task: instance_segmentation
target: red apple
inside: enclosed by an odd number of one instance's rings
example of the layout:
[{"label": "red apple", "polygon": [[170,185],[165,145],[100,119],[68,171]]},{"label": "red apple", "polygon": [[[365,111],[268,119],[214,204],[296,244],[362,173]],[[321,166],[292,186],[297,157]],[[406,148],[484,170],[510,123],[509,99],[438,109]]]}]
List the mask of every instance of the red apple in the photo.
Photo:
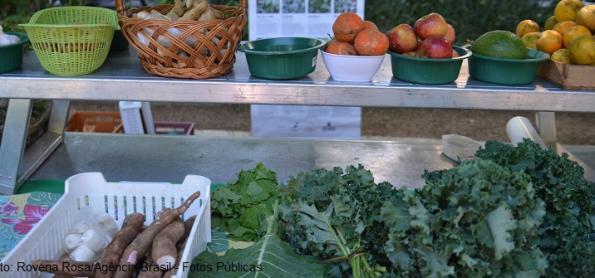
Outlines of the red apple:
[{"label": "red apple", "polygon": [[448,30],[448,24],[444,18],[440,14],[436,13],[431,13],[417,20],[414,26],[415,31],[418,36],[424,39],[435,36],[442,36],[442,37],[446,35]]},{"label": "red apple", "polygon": [[456,34],[455,30],[453,26],[449,24],[447,24],[447,32],[445,36],[446,40],[453,45],[456,40]]},{"label": "red apple", "polygon": [[452,58],[455,58],[460,57],[459,53],[455,50],[453,48],[452,53]]},{"label": "red apple", "polygon": [[452,45],[443,37],[429,37],[431,38],[426,38],[420,46],[418,50],[418,54],[422,57],[435,58],[451,58],[453,53]]},{"label": "red apple", "polygon": [[410,25],[406,24],[400,24],[389,31],[387,34],[390,44],[390,49],[399,53],[409,52],[417,48],[418,43],[417,42],[417,38],[414,29]]}]

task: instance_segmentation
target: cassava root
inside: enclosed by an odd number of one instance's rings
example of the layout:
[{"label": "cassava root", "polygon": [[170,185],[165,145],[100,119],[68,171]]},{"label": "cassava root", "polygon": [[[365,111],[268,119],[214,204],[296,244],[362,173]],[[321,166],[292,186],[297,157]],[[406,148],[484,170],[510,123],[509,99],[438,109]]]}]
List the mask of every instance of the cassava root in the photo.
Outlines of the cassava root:
[{"label": "cassava root", "polygon": [[108,270],[104,273],[98,272],[95,277],[112,277],[113,273],[110,269],[117,265],[125,249],[136,237],[141,231],[144,221],[144,215],[139,213],[134,213],[125,217],[121,230],[116,233],[111,241],[104,251],[100,260],[101,267],[107,266]]},{"label": "cassava root", "polygon": [[120,266],[116,272],[114,277],[119,278],[124,278],[131,277],[132,273],[131,269],[138,264],[141,259],[144,258],[151,247],[153,241],[159,232],[160,232],[171,223],[180,217],[200,195],[200,192],[196,192],[191,195],[188,198],[180,207],[173,209],[168,209],[155,221],[152,224],[142,231],[134,241],[128,245],[120,259],[119,266]]}]

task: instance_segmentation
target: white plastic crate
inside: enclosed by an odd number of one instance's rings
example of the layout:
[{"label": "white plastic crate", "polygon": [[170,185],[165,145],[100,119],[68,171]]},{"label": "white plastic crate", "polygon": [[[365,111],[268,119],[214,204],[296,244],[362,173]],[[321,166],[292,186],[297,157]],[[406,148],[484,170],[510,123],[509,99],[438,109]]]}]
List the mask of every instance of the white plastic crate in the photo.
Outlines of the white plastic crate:
[{"label": "white plastic crate", "polygon": [[[171,208],[180,206],[186,198],[196,191],[200,191],[200,196],[184,214],[184,220],[196,214],[197,219],[194,223],[181,259],[180,266],[184,263],[189,267],[193,258],[206,249],[207,243],[211,241],[210,194],[210,180],[204,177],[191,175],[186,176],[182,184],[135,182],[121,182],[117,183],[107,182],[101,173],[83,173],[70,177],[66,182],[65,193],[44,217],[14,249],[2,260],[2,264],[11,266],[11,272],[0,272],[0,277],[51,277],[50,273],[28,272],[18,271],[17,267],[19,263],[30,265],[32,261],[40,259],[57,260],[64,254],[63,245],[63,240],[69,229],[77,223],[76,216],[79,209],[83,207],[89,207],[95,212],[105,212],[114,217],[120,228],[126,215],[137,212],[145,214],[146,218],[145,226],[152,223],[157,213],[164,208]],[[190,271],[188,267],[179,267],[175,277],[187,277]]]}]

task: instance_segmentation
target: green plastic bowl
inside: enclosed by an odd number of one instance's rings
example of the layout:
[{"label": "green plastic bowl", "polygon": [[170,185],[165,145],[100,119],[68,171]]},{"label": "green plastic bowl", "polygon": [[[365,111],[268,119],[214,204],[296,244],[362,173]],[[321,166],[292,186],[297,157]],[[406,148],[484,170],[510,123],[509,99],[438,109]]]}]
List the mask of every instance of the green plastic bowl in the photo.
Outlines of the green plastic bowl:
[{"label": "green plastic bowl", "polygon": [[24,46],[29,40],[25,33],[11,32],[5,32],[8,34],[15,35],[19,37],[20,41],[19,43],[4,46],[0,46],[0,73],[9,72],[19,68],[22,64]]},{"label": "green plastic bowl", "polygon": [[490,57],[473,53],[469,61],[469,72],[471,77],[478,80],[490,83],[505,85],[523,85],[531,83],[535,80],[541,62],[549,59],[549,55],[543,52],[533,49],[529,49],[528,57],[525,59],[510,59]]},{"label": "green plastic bowl", "polygon": [[434,85],[452,83],[458,78],[463,60],[471,56],[471,52],[464,48],[456,46],[452,48],[461,56],[454,58],[438,59],[407,56],[394,52],[390,52],[392,65],[393,76],[398,79],[412,83]]},{"label": "green plastic bowl", "polygon": [[241,45],[239,50],[245,52],[250,72],[252,76],[264,79],[283,80],[300,78],[312,73],[315,69],[317,61],[318,50],[325,45],[325,41],[311,38],[289,37],[283,38],[276,38],[256,40]]}]

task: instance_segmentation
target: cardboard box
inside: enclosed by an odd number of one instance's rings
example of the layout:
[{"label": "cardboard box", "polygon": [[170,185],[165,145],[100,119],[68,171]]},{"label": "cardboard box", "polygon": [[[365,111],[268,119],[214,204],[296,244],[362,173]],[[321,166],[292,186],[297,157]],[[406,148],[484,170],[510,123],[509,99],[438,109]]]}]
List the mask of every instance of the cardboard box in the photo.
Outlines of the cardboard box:
[{"label": "cardboard box", "polygon": [[71,132],[88,132],[111,133],[122,133],[122,127],[120,112],[116,112],[76,111],[69,119],[65,130]]},{"label": "cardboard box", "polygon": [[540,76],[546,78],[556,84],[565,89],[587,90],[591,90],[595,89],[595,66],[585,65],[569,65],[549,60],[541,64],[540,72]]}]

